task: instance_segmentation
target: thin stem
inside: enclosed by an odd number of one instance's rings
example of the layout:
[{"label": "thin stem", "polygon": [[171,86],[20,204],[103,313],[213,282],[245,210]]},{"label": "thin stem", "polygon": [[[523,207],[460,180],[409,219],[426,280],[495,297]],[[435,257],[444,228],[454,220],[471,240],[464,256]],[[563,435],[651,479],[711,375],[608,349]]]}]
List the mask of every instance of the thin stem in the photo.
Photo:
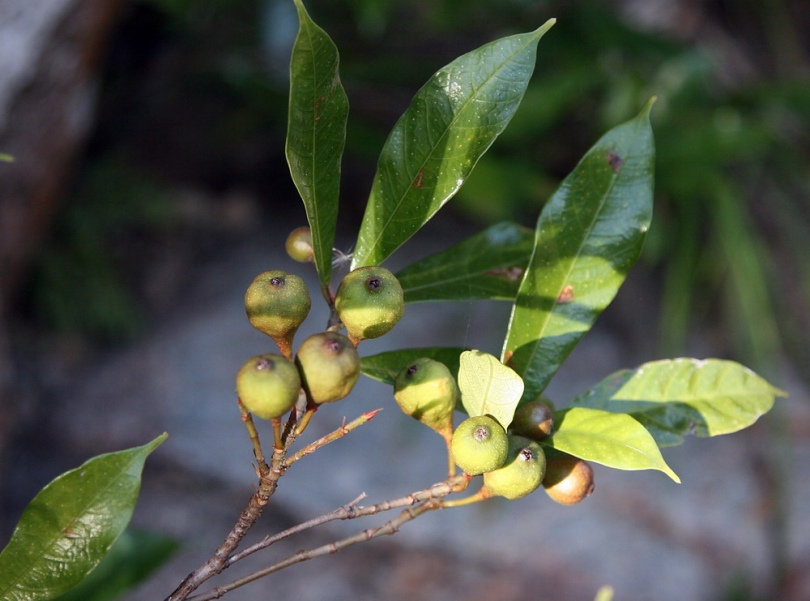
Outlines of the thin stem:
[{"label": "thin stem", "polygon": [[[304,447],[293,455],[285,460],[284,465],[287,468],[303,457],[310,454],[329,443],[341,438],[353,430],[374,418],[381,409],[377,409],[363,414],[348,424],[344,422],[339,428]],[[309,411],[304,417],[305,420]]]},{"label": "thin stem", "polygon": [[223,571],[227,565],[228,558],[232,555],[246,534],[258,519],[277,487],[278,481],[285,471],[284,463],[285,449],[275,449],[270,466],[265,466],[265,471],[260,473],[258,490],[253,494],[247,507],[242,513],[222,544],[208,561],[187,576],[169,597],[165,601],[183,601],[204,582]]},{"label": "thin stem", "polygon": [[442,508],[441,502],[437,499],[430,499],[413,508],[406,508],[395,518],[374,529],[365,529],[354,535],[319,547],[304,551],[300,551],[279,562],[270,565],[249,575],[205,593],[191,597],[190,601],[206,601],[219,598],[229,592],[268,575],[296,564],[329,554],[333,554],[351,545],[372,540],[380,536],[394,534],[406,523],[427,512]]},{"label": "thin stem", "polygon": [[301,532],[332,521],[356,519],[403,507],[415,505],[421,502],[437,499],[442,499],[450,494],[463,491],[469,483],[469,479],[465,476],[458,476],[427,488],[396,499],[389,500],[368,506],[355,506],[358,502],[364,498],[364,494],[352,502],[323,515],[317,517],[271,536],[267,536],[259,542],[230,557],[227,562],[226,567],[256,552],[266,548],[284,539]]},{"label": "thin stem", "polygon": [[268,468],[262,448],[257,429],[250,413],[238,397],[237,402],[241,412],[241,418],[247,429],[249,437],[253,447],[253,454],[258,464],[260,473],[265,473]]}]

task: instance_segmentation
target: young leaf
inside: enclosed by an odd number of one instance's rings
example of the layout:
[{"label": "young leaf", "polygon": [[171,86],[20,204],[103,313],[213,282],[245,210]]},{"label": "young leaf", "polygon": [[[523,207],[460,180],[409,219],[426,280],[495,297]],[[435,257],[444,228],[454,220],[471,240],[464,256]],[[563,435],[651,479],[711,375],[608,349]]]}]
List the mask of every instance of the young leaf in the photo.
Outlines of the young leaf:
[{"label": "young leaf", "polygon": [[144,446],[97,456],[75,469],[62,474],[41,490],[26,508],[7,546],[0,554],[0,598],[10,601],[31,601],[50,599],[65,592],[82,580],[103,558],[129,522],[138,496],[143,466],[147,456],[165,440],[166,433]]},{"label": "young leaf", "polygon": [[396,274],[403,288],[406,303],[433,301],[460,301],[489,299],[514,300],[532,249],[534,235],[532,230],[513,223],[503,222],[493,226],[442,252],[432,255],[409,266]]},{"label": "young leaf", "polygon": [[675,359],[646,363],[635,369],[616,372],[572,401],[572,406],[586,407],[631,415],[649,430],[659,446],[674,446],[682,443],[685,435],[708,437],[736,432],[751,425],[762,415],[771,409],[776,396],[784,396],[784,393],[750,370],[732,361],[718,360]]},{"label": "young leaf", "polygon": [[416,348],[385,352],[375,355],[361,358],[361,372],[365,375],[389,385],[393,385],[398,374],[417,359],[423,357],[428,357],[443,363],[457,379],[459,368],[459,356],[466,349],[455,347],[436,347],[432,348]]},{"label": "young leaf", "polygon": [[637,420],[627,414],[616,414],[600,410],[578,407],[574,407],[555,412],[555,431],[552,436],[542,440],[541,444],[580,458],[621,470],[640,470],[655,469],[663,472],[676,482],[680,482],[679,478],[665,462],[653,437]]},{"label": "young leaf", "polygon": [[456,192],[471,172],[478,160],[508,124],[521,101],[534,68],[537,42],[554,23],[552,19],[535,31],[497,40],[460,57],[435,73],[417,93],[409,107],[397,122],[384,145],[354,252],[352,268],[380,263],[424,225]]},{"label": "young leaf", "polygon": [[611,130],[592,147],[547,203],[538,219],[534,249],[513,309],[502,353],[502,360],[525,379],[525,398],[532,398],[543,391],[564,360],[616,294],[628,271],[638,258],[652,215],[654,147],[649,118],[652,99],[636,118]]},{"label": "young leaf", "polygon": [[507,428],[513,419],[514,413],[523,392],[523,381],[512,369],[502,364],[496,357],[481,351],[473,350],[461,352],[458,376],[458,382],[462,404],[469,416],[490,415],[499,421],[503,427]]},{"label": "young leaf", "polygon": [[292,178],[304,203],[312,237],[315,264],[323,287],[329,284],[338,207],[341,159],[345,142],[348,100],[339,78],[339,57],[337,49],[329,36],[311,20],[301,0],[295,0],[299,21],[299,29],[292,52],[288,124],[286,155]]}]

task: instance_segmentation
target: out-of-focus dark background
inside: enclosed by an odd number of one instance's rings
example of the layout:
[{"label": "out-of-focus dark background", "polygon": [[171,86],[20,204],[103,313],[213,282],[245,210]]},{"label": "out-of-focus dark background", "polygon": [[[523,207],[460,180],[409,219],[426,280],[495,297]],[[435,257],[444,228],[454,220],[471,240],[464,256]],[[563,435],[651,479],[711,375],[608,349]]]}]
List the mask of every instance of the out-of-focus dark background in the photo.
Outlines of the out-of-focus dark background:
[{"label": "out-of-focus dark background", "polygon": [[[691,504],[662,508],[672,496],[664,484],[637,497],[622,496],[643,477],[599,471],[607,501],[578,522],[567,509],[565,543],[533,547],[537,565],[498,546],[497,553],[454,554],[424,532],[397,546],[395,540],[319,570],[344,584],[323,590],[365,598],[455,598],[492,593],[499,598],[588,598],[596,584],[617,582],[621,599],[802,599],[810,595],[810,547],[794,538],[810,521],[798,502],[808,485],[810,346],[810,7],[804,0],[625,0],[616,2],[505,0],[309,0],[309,13],[332,36],[341,53],[341,75],[351,103],[337,243],[348,252],[363,211],[378,153],[391,126],[429,75],[455,57],[497,37],[532,30],[553,16],[558,23],[540,42],[535,76],[518,113],[456,197],[416,241],[395,255],[397,266],[502,219],[533,225],[543,202],[601,133],[634,115],[651,95],[659,96],[652,117],[657,149],[655,217],[641,262],[579,356],[581,366],[561,375],[560,396],[583,389],[619,367],[682,354],[738,359],[792,394],[777,411],[734,443],[687,441],[695,449],[722,459],[694,465],[693,455],[675,455]],[[237,515],[251,479],[248,446],[233,442],[246,470],[233,478],[226,451],[205,457],[199,442],[221,440],[220,413],[203,402],[207,395],[228,397],[235,369],[263,343],[241,317],[241,296],[252,275],[269,268],[304,269],[283,256],[284,236],[305,219],[284,160],[289,51],[297,26],[292,0],[0,0],[0,152],[15,159],[0,162],[0,544],[4,544],[26,502],[50,479],[95,453],[141,443],[167,429],[171,438],[147,466],[143,502],[155,521],[136,513],[136,524],[202,543],[175,575],[205,559],[203,527],[212,512],[226,520]],[[460,335],[454,343],[498,346],[503,306],[413,309],[410,330],[437,320]],[[403,494],[430,482],[398,477],[395,457],[376,476]],[[615,511],[629,520],[621,546],[601,555]],[[358,468],[341,473],[346,495],[371,488]],[[281,515],[292,522],[309,515],[291,494]],[[288,593],[315,599],[330,598],[298,582]],[[741,488],[726,490],[707,464],[727,473]],[[526,504],[502,511],[519,521],[521,511],[541,511]],[[705,486],[688,489],[692,470],[701,471]],[[315,511],[351,500],[335,494]],[[426,330],[421,344],[445,344]],[[370,563],[385,586],[360,569]],[[158,596],[165,586],[131,598]],[[476,549],[476,537],[457,539]],[[539,575],[551,585],[533,589]],[[221,497],[200,494],[219,487]]]}]

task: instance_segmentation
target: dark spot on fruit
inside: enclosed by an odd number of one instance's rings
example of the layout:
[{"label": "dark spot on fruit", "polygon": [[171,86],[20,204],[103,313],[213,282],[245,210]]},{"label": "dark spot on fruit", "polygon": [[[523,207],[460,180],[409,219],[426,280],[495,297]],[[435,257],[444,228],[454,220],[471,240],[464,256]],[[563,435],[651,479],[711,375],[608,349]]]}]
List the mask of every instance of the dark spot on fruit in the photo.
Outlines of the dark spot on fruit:
[{"label": "dark spot on fruit", "polygon": [[263,358],[256,362],[255,370],[259,371],[270,370],[274,368],[275,366],[271,360],[267,358]]},{"label": "dark spot on fruit", "polygon": [[526,447],[521,450],[518,455],[519,458],[524,461],[532,461],[534,458],[534,453],[531,448]]},{"label": "dark spot on fruit", "polygon": [[279,277],[278,276],[274,277],[272,277],[269,281],[270,285],[276,288],[278,288],[284,285],[285,281],[283,277]]},{"label": "dark spot on fruit", "polygon": [[419,368],[418,364],[413,364],[407,368],[407,373],[409,376],[413,376],[419,369]]},{"label": "dark spot on fruit", "polygon": [[490,437],[490,431],[488,427],[481,425],[476,428],[473,432],[473,436],[477,441],[482,442],[486,440]]},{"label": "dark spot on fruit", "polygon": [[371,277],[367,280],[366,284],[369,291],[374,292],[378,290],[382,287],[382,281],[377,277]]},{"label": "dark spot on fruit", "polygon": [[341,350],[341,344],[339,340],[331,339],[332,338],[324,340],[324,346],[326,351],[333,354],[338,354]]}]

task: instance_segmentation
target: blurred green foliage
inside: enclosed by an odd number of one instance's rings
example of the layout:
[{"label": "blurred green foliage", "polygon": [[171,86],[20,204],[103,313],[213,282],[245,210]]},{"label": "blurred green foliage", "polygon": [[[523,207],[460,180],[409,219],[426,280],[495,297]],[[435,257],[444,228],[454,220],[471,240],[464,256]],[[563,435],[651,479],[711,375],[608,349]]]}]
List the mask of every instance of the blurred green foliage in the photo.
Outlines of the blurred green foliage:
[{"label": "blurred green foliage", "polygon": [[[342,78],[350,99],[344,204],[364,204],[375,159],[390,128],[418,88],[438,68],[462,52],[501,35],[532,29],[552,16],[559,20],[540,51],[535,77],[514,120],[474,172],[450,207],[483,224],[511,218],[527,225],[582,153],[602,132],[635,114],[651,95],[659,96],[652,117],[658,151],[656,182],[656,213],[643,258],[649,269],[660,275],[662,292],[660,341],[664,355],[682,354],[696,328],[727,352],[767,373],[773,358],[786,351],[801,365],[810,361],[810,214],[808,210],[810,131],[810,66],[800,47],[802,20],[790,17],[787,2],[679,6],[707,24],[687,32],[673,26],[639,25],[635,15],[618,12],[622,5],[584,0],[308,0],[308,9],[334,38],[340,50]],[[200,103],[220,107],[219,119],[206,123],[208,164],[225,165],[262,144],[280,146],[286,121],[287,55],[297,26],[292,2],[285,0],[143,0],[137,4],[159,14],[174,51],[184,59],[172,81],[177,97],[154,109],[170,111]],[[64,253],[55,253],[46,269],[52,282],[70,271],[60,265]],[[75,225],[74,250],[81,250],[89,225]],[[69,320],[59,302],[45,300],[63,324]],[[258,171],[270,153],[266,150],[252,157]],[[115,273],[101,269],[97,278],[110,280]]]}]

